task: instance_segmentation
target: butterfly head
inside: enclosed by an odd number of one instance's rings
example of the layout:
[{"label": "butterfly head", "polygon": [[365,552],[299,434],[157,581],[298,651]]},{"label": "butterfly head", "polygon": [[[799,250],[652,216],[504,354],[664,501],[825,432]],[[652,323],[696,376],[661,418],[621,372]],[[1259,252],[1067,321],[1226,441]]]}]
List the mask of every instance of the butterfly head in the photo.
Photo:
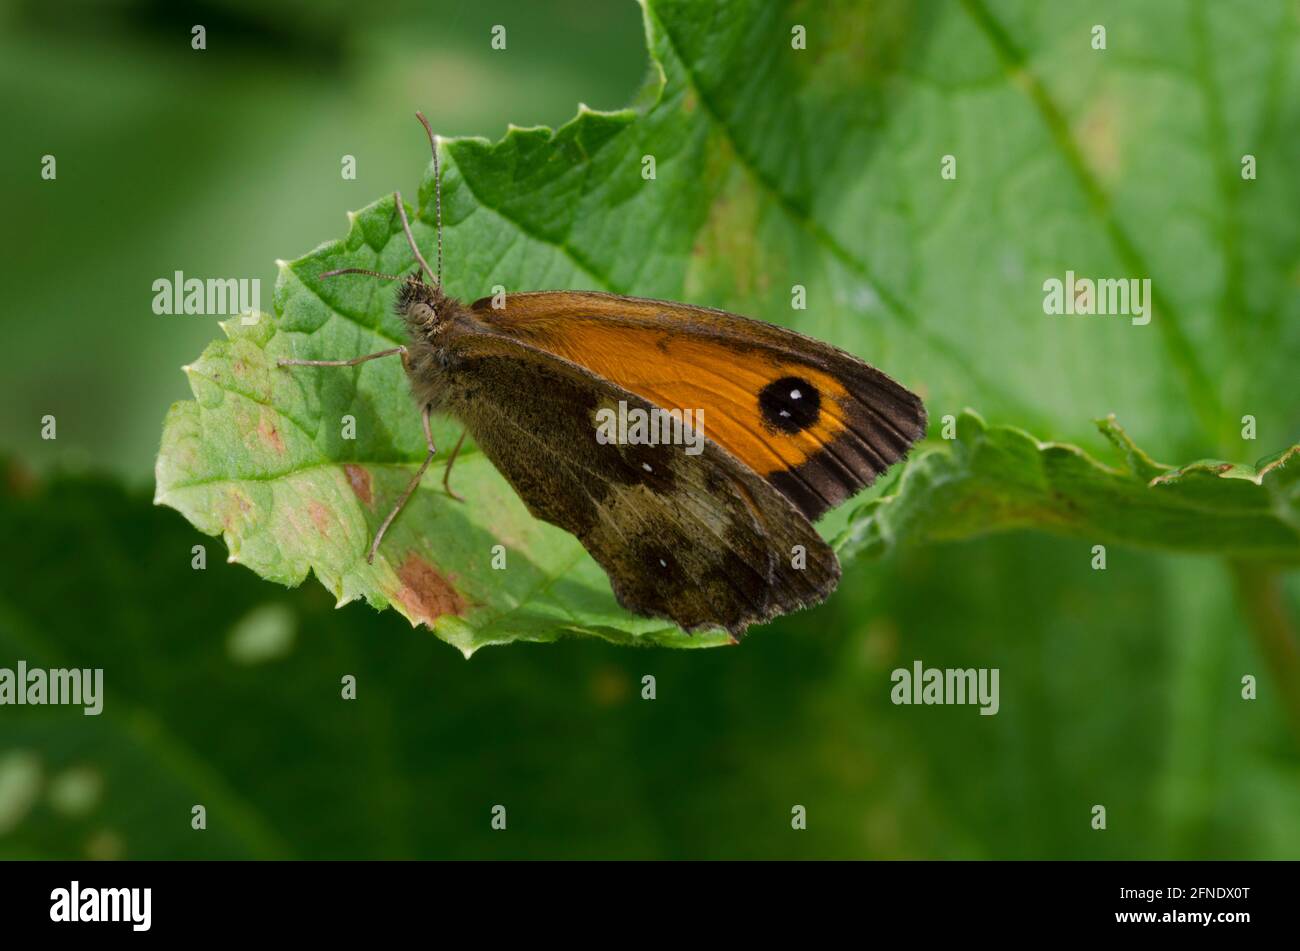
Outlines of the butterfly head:
[{"label": "butterfly head", "polygon": [[403,282],[395,299],[395,311],[403,318],[412,337],[436,335],[450,320],[457,301],[443,294],[441,286],[424,282],[420,272],[416,271]]}]

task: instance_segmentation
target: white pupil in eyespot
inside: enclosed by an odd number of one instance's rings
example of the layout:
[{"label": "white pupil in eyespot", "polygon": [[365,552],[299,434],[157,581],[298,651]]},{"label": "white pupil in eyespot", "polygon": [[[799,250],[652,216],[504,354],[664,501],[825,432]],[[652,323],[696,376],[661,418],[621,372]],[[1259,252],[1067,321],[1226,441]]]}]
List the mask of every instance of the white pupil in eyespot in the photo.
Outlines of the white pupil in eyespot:
[{"label": "white pupil in eyespot", "polygon": [[653,472],[652,466],[647,463],[643,463],[642,466],[646,472]]},{"label": "white pupil in eyespot", "polygon": [[790,399],[800,399],[802,395],[798,389],[793,389],[790,393]]}]

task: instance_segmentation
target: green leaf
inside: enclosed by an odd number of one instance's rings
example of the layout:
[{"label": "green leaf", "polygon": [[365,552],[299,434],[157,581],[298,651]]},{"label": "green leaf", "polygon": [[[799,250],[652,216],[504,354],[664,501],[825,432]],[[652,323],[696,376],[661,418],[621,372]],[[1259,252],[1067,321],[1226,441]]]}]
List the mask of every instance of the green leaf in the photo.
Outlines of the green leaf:
[{"label": "green leaf", "polygon": [[[1112,412],[1183,457],[1230,450],[1242,412],[1257,416],[1262,431],[1291,433],[1300,417],[1292,354],[1300,347],[1300,301],[1293,288],[1300,246],[1294,175],[1269,174],[1245,181],[1235,163],[1248,152],[1265,168],[1282,169],[1300,144],[1295,101],[1284,96],[1294,13],[1284,0],[1262,0],[1247,11],[1169,0],[1134,8],[1119,1],[1088,10],[1013,2],[881,0],[863,17],[861,3],[644,2],[651,77],[634,108],[606,114],[584,109],[560,130],[512,128],[502,141],[444,140],[446,288],[465,299],[504,289],[588,288],[692,301],[786,324],[859,354],[924,395],[933,419],[970,405],[1091,450],[1103,444],[1085,421]],[[396,361],[377,361],[353,370],[273,370],[276,357],[335,358],[379,351],[402,337],[385,284],[360,278],[320,281],[324,269],[349,266],[405,271],[412,261],[386,197],[353,215],[347,235],[281,267],[272,317],[254,327],[234,326],[189,369],[196,400],[172,408],[158,464],[158,501],[178,508],[201,530],[224,535],[234,557],[267,578],[294,585],[313,572],[337,598],[393,607],[468,653],[482,645],[586,633],[621,643],[720,644],[620,612],[601,573],[570,536],[534,522],[484,459],[470,448],[454,474],[463,507],[441,494],[436,468],[401,516],[373,569],[363,562],[366,540],[425,453],[417,417]],[[1071,271],[1093,278],[1152,279],[1155,316],[1145,327],[1124,319],[1055,317],[1043,313],[1043,282]],[[992,530],[1011,520],[988,493],[974,497],[951,532]],[[433,254],[432,168],[426,166],[413,228],[428,258]],[[1039,505],[1016,524],[1056,527],[1070,514]],[[1110,24],[1108,51],[1090,48],[1093,23]],[[509,570],[491,570],[492,546],[507,546]],[[459,434],[443,420],[434,433],[444,450]],[[792,286],[806,288],[808,309],[791,310]],[[791,45],[792,24],[806,27],[808,49]],[[958,160],[956,180],[939,175],[944,155]],[[342,417],[356,418],[357,439],[341,439]],[[1122,510],[1094,518],[1122,530]]]},{"label": "green leaf", "polygon": [[857,509],[839,543],[841,555],[881,556],[902,538],[910,543],[948,541],[1021,528],[1039,528],[1104,544],[1114,543],[1184,552],[1204,552],[1238,558],[1300,563],[1300,444],[1250,466],[1214,460],[1197,461],[1177,468],[1155,463],[1135,444],[1112,417],[1096,421],[1099,429],[1125,457],[1121,467],[1105,465],[1076,446],[1040,441],[1017,427],[991,426],[969,409],[957,419],[955,441],[917,454],[891,492]]}]

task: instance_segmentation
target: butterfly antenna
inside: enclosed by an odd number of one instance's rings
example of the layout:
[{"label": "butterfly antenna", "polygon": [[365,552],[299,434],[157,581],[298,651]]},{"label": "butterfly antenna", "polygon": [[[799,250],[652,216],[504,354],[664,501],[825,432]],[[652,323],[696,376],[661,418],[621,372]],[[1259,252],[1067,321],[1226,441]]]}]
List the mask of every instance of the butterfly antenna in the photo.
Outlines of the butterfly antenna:
[{"label": "butterfly antenna", "polygon": [[[425,272],[432,278],[434,273],[421,253],[414,238],[404,206],[400,192],[394,191],[395,206],[399,216],[410,247],[415,257]],[[440,276],[437,284],[440,286]]]},{"label": "butterfly antenna", "polygon": [[389,280],[404,280],[402,276],[387,274],[368,269],[360,268],[343,268],[320,273],[319,278],[328,278],[344,274],[363,274],[374,277]]},{"label": "butterfly antenna", "polygon": [[440,174],[440,166],[437,142],[437,138],[434,134],[428,121],[421,111],[417,111],[416,116],[423,126],[428,136],[432,153],[435,177],[435,202],[437,245],[437,283],[441,287],[443,258],[442,247],[441,185]]}]

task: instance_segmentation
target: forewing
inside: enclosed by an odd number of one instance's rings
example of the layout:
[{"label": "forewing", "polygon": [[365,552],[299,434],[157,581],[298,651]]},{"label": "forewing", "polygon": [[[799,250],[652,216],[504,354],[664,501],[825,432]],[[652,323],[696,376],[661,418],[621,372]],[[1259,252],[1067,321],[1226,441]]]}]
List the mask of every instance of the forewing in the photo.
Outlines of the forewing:
[{"label": "forewing", "polygon": [[789,330],[722,311],[676,303],[589,292],[564,291],[509,294],[503,308],[493,308],[487,297],[471,306],[476,318],[500,332],[581,366],[664,409],[702,410],[709,437],[787,496],[810,520],[856,493],[903,456],[925,432],[926,416],[921,399],[885,374],[837,348]]}]

